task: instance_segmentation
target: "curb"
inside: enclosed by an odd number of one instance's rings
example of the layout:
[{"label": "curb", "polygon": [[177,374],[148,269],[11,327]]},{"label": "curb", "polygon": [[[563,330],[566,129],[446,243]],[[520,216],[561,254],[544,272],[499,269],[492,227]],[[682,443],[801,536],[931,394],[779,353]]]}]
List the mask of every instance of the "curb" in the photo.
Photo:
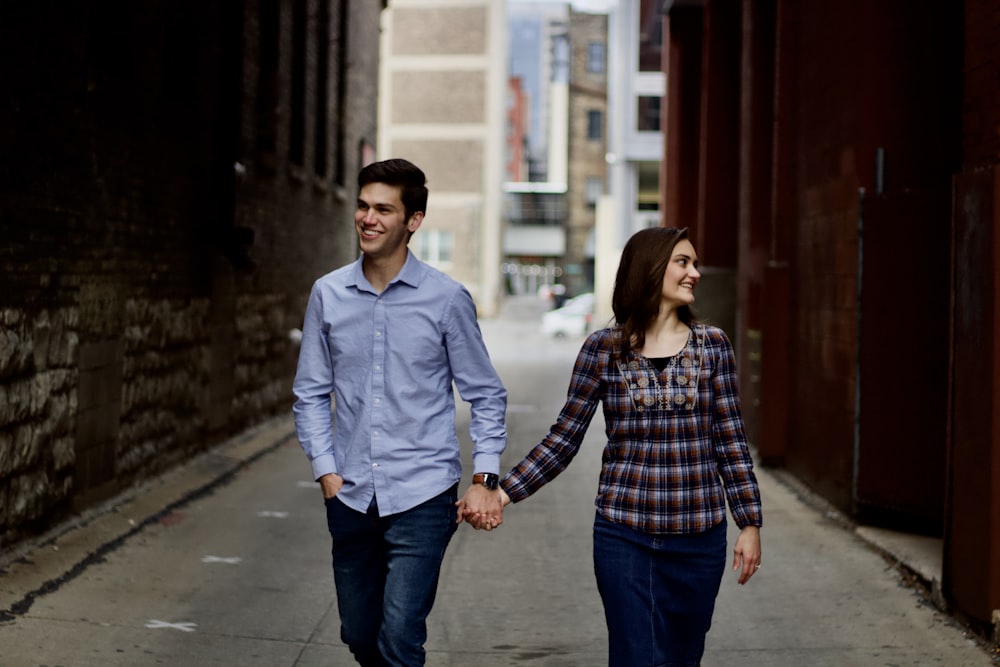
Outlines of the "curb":
[{"label": "curb", "polygon": [[14,544],[0,555],[0,623],[27,612],[38,597],[56,590],[116,549],[127,539],[182,506],[211,492],[229,481],[243,468],[295,438],[294,423],[290,415],[276,417],[248,429],[157,476],[125,490],[113,498],[63,522],[42,536]]}]

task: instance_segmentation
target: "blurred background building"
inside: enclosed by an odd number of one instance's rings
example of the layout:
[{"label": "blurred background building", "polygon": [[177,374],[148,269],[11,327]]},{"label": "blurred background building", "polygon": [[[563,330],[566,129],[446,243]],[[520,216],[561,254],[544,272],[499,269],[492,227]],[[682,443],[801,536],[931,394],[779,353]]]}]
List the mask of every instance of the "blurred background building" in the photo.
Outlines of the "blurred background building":
[{"label": "blurred background building", "polygon": [[501,187],[505,154],[506,32],[504,4],[490,0],[397,0],[383,13],[379,158],[400,157],[413,161],[426,172],[431,195],[425,220],[410,244],[418,256],[468,286],[482,316],[495,315],[501,295]]},{"label": "blurred background building", "polygon": [[607,190],[606,164],[607,66],[607,16],[576,11],[567,2],[510,2],[508,8],[510,96],[507,101],[510,121],[508,131],[509,159],[504,188],[504,273],[508,293],[521,294],[556,289],[561,298],[593,291],[595,246],[594,234],[596,203]]}]

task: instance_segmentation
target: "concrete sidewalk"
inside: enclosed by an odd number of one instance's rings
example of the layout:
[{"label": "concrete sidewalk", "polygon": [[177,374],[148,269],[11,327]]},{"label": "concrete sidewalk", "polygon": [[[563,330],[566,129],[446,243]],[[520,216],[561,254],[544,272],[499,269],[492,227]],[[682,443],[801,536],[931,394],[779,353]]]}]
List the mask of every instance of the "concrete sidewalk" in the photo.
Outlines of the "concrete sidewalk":
[{"label": "concrete sidewalk", "polygon": [[[277,419],[204,455],[5,558],[0,583],[0,665],[8,667],[35,665],[350,665],[350,656],[339,643],[334,598],[323,543],[321,506],[302,502],[318,492],[305,478],[290,419]],[[989,648],[905,586],[895,567],[839,517],[824,512],[769,470],[759,470],[767,522],[764,533],[765,565],[748,587],[739,587],[728,575],[721,591],[704,666],[934,665],[981,667],[994,664]],[[588,522],[591,511],[571,497],[561,506],[547,490],[509,509],[504,527],[490,535],[462,527],[450,549],[430,630],[428,666],[531,665],[586,667],[606,664],[603,620],[590,566]],[[214,544],[225,530],[245,536],[259,529],[239,527],[228,515],[236,508],[254,514],[268,532],[283,511],[299,515],[300,522],[286,528],[276,546],[274,534],[251,549],[239,538],[230,549]],[[260,617],[261,589],[276,598],[275,616]],[[305,533],[312,537],[294,550],[308,567],[287,556],[288,545]],[[229,559],[247,569],[254,558],[262,563],[249,576],[245,569],[237,577]],[[192,575],[193,561],[222,574]],[[204,524],[190,540],[178,536],[185,525],[193,531],[197,522]],[[198,600],[198,591],[213,589],[210,600]],[[263,489],[261,480],[270,480],[281,491]],[[254,495],[267,499],[258,506],[247,506]],[[129,568],[144,562],[140,578]],[[183,592],[160,593],[178,584]],[[245,619],[236,610],[255,610]]]},{"label": "concrete sidewalk", "polygon": [[[268,422],[7,554],[0,560],[0,667],[119,665],[247,665],[312,667],[353,664],[340,640],[322,504],[294,435],[290,417]],[[703,667],[759,667],[930,665],[981,667],[1000,663],[995,652],[908,585],[915,571],[934,577],[935,544],[855,527],[779,470],[758,469],[765,509],[764,566],[744,588],[727,572],[719,598]],[[598,667],[607,663],[604,619],[592,572],[589,535],[604,426],[596,420],[571,468],[531,498],[507,509],[504,525],[493,534],[460,528],[448,551],[434,611],[429,622],[428,665],[432,667],[505,666]],[[511,395],[508,418],[511,442],[502,464],[509,467],[542,435],[562,403],[568,371],[580,341],[539,338],[529,316],[483,323],[484,335]],[[466,415],[460,414],[459,434],[467,432]]]}]

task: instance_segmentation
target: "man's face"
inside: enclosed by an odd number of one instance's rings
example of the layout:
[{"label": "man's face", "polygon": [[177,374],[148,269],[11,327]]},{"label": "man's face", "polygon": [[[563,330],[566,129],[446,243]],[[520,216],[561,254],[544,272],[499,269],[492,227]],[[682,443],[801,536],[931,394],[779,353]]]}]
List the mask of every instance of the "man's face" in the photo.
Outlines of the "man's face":
[{"label": "man's face", "polygon": [[408,238],[419,227],[423,214],[419,212],[415,213],[407,219],[402,201],[400,188],[382,183],[371,183],[364,186],[359,193],[355,215],[355,223],[361,250],[370,258],[387,258],[401,255],[405,257]]}]

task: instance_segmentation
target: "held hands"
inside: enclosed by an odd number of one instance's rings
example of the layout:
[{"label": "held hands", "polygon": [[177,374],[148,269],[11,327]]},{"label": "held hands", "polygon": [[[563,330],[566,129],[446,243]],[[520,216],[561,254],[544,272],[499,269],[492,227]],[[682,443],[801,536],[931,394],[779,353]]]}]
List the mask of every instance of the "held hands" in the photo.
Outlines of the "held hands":
[{"label": "held hands", "polygon": [[503,507],[510,503],[510,499],[502,488],[492,491],[479,484],[472,484],[461,499],[456,504],[458,508],[457,522],[460,523],[464,520],[479,531],[483,529],[490,531],[500,526],[503,522]]}]

